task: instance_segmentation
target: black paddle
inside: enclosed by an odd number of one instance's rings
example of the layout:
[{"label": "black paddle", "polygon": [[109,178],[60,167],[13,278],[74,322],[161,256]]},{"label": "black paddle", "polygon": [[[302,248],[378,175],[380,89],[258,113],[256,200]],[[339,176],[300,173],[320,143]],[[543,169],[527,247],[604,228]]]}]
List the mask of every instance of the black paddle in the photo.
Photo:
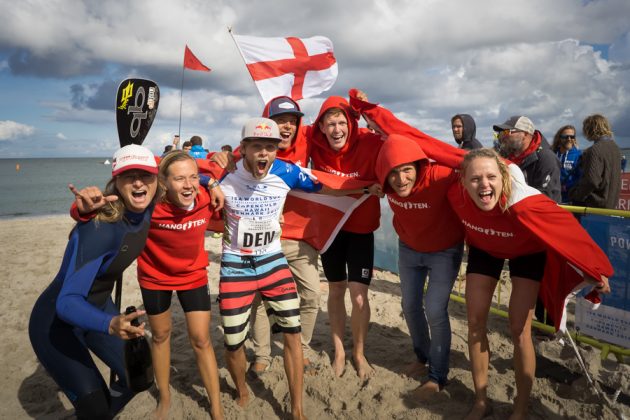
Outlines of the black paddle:
[{"label": "black paddle", "polygon": [[[159,89],[156,83],[150,80],[133,78],[122,81],[118,88],[116,98],[115,108],[116,112],[116,120],[119,138],[120,147],[132,144],[141,145],[146,137],[156,115],[159,102]],[[122,288],[122,275],[115,282],[114,302],[119,314],[121,309]],[[110,373],[110,387],[114,382],[115,378],[115,374],[112,370]]]},{"label": "black paddle", "polygon": [[116,117],[120,146],[122,147],[131,144],[141,145],[147,135],[156,115],[159,101],[159,89],[156,83],[150,80],[142,79],[126,79],[119,85],[116,98]]}]

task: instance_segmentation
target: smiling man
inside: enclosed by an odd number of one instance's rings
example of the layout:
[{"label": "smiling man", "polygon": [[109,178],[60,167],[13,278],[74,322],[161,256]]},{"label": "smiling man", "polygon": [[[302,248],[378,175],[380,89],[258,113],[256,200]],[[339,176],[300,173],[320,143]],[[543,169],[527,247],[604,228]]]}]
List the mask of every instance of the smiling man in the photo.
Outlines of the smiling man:
[{"label": "smiling man", "polygon": [[463,251],[464,230],[447,200],[447,192],[452,184],[458,182],[458,176],[455,170],[429,160],[417,142],[401,134],[391,134],[381,149],[376,164],[376,173],[393,212],[393,225],[399,237],[399,253],[398,262],[403,312],[411,337],[415,357],[406,370],[406,374],[417,379],[422,379],[423,384],[411,393],[411,401],[418,402],[427,401],[447,384],[451,338],[451,331],[448,313],[448,304],[451,290],[458,273]]},{"label": "smiling man", "polygon": [[[326,252],[321,254],[322,264],[329,286],[328,308],[331,328],[331,334],[335,351],[332,366],[335,376],[341,376],[345,368],[345,360],[344,337],[346,318],[344,299],[347,289],[349,289],[352,304],[351,325],[353,341],[352,357],[358,376],[362,379],[372,374],[373,370],[365,357],[364,350],[370,316],[370,307],[368,297],[368,288],[372,277],[374,253],[374,231],[378,228],[380,220],[380,207],[378,196],[368,198],[354,210],[343,226]],[[309,136],[313,168],[343,177],[366,181],[376,181],[375,166],[377,155],[383,143],[380,135],[358,127],[357,121],[348,103],[343,97],[331,96],[322,104],[318,117]],[[364,194],[376,193],[382,197],[381,191],[372,191],[366,188]]]}]

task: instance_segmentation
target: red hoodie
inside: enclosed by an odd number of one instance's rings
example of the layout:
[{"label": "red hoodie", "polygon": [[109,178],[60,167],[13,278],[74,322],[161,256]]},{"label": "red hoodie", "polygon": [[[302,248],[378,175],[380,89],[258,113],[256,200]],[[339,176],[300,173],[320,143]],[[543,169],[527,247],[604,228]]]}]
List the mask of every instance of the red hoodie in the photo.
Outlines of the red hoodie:
[{"label": "red hoodie", "polygon": [[[447,198],[447,193],[450,186],[458,180],[458,175],[453,169],[430,162],[421,148],[416,142],[402,135],[392,134],[384,143],[380,151],[376,164],[376,173],[380,182],[383,186],[391,208],[394,214],[393,225],[400,238],[406,245],[419,252],[434,252],[450,248],[464,241],[464,230],[458,218],[451,208]],[[411,162],[417,162],[418,166],[416,182],[411,194],[404,198],[397,195],[387,181],[387,176],[394,167]]]},{"label": "red hoodie", "polygon": [[[314,169],[364,181],[378,182],[375,171],[376,158],[383,143],[379,135],[374,134],[365,129],[359,129],[356,120],[353,116],[348,103],[343,97],[331,96],[323,103],[318,116],[310,131],[311,151],[311,157]],[[372,196],[355,209],[341,230],[357,233],[370,233],[378,228],[380,220],[380,206],[378,197]],[[348,129],[347,142],[341,150],[335,152],[329,145],[326,137],[319,128],[319,124],[326,112],[333,107],[342,109],[348,122]]]}]

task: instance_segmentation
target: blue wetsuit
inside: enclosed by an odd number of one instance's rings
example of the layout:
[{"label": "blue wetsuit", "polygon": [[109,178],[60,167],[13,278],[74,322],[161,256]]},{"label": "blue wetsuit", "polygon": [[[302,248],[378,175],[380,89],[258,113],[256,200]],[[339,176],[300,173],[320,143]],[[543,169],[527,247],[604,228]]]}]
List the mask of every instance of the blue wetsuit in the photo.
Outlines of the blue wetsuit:
[{"label": "blue wetsuit", "polygon": [[[110,320],[119,314],[112,301],[111,295],[115,282],[142,251],[147,237],[153,205],[142,213],[127,212],[121,221],[113,223],[91,221],[78,224],[71,233],[59,273],[35,303],[29,323],[29,336],[38,359],[73,404],[78,418],[105,419],[112,418],[134,395],[126,386],[123,357],[124,339],[108,334]],[[89,349],[115,372],[119,379],[117,386],[120,395],[112,398],[107,385],[90,356]]]}]

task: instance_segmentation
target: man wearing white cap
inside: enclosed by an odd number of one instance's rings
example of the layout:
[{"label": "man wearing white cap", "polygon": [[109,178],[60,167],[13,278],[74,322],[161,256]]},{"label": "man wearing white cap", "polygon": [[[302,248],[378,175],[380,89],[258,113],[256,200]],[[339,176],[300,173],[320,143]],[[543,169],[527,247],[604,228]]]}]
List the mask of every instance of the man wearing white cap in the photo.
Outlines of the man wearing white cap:
[{"label": "man wearing white cap", "polygon": [[[536,189],[558,203],[562,200],[561,194],[560,163],[541,132],[537,130],[531,120],[524,116],[512,116],[502,124],[493,126],[494,131],[499,135],[500,154],[518,165],[525,176],[527,184]],[[548,325],[553,325],[553,321],[549,316],[545,317],[542,301],[538,298],[535,308],[535,314],[538,321],[544,322]]]},{"label": "man wearing white cap", "polygon": [[249,393],[245,382],[246,360],[243,345],[248,335],[251,307],[255,294],[259,292],[269,315],[272,331],[284,333],[284,363],[289,385],[293,418],[302,418],[303,358],[300,336],[300,309],[296,286],[280,245],[281,228],[279,221],[287,193],[292,189],[297,188],[309,192],[317,192],[322,188],[321,184],[316,184],[294,164],[275,159],[279,143],[282,139],[277,125],[273,120],[265,118],[251,118],[243,127],[240,149],[243,159],[237,162],[235,171],[226,175],[220,183],[225,196],[224,214],[225,226],[219,288],[220,298],[220,309],[224,331],[227,367],[237,389],[237,403],[243,407],[249,402]]},{"label": "man wearing white cap", "polygon": [[536,130],[534,125],[528,117],[522,116],[512,116],[502,124],[493,126],[494,131],[498,132],[501,155],[515,163],[520,167],[524,174],[528,185],[535,188],[556,202],[561,202],[561,190],[559,161],[551,150],[549,144],[540,131]]}]

